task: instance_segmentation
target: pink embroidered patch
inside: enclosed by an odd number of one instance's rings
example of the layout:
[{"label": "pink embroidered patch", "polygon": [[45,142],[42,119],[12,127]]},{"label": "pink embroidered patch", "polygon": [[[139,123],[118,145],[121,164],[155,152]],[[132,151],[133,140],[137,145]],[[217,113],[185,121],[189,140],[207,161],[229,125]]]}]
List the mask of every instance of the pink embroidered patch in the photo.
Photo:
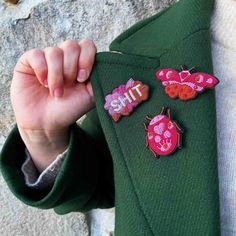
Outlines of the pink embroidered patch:
[{"label": "pink embroidered patch", "polygon": [[149,148],[153,153],[156,158],[157,155],[161,156],[165,156],[173,153],[176,149],[177,148],[181,148],[181,136],[183,132],[183,131],[180,127],[175,121],[171,120],[170,113],[170,109],[167,109],[167,116],[164,114],[167,108],[163,107],[161,113],[153,118],[151,118],[147,116],[146,118],[150,121],[147,128],[146,124],[144,124],[144,125],[146,132],[147,130],[146,143],[146,147],[150,147]]},{"label": "pink embroidered patch", "polygon": [[205,73],[200,72],[194,73],[192,75],[191,71],[195,68],[191,68],[190,70],[184,70],[183,66],[181,66],[182,71],[180,72],[174,69],[169,68],[163,69],[160,70],[156,72],[156,77],[160,80],[162,81],[163,86],[165,86],[165,91],[171,98],[175,98],[179,97],[180,100],[188,100],[192,99],[196,97],[198,93],[202,93],[205,89],[215,87],[219,82],[219,80],[213,76]]},{"label": "pink embroidered patch", "polygon": [[112,117],[114,121],[118,121],[122,115],[124,116],[128,116],[139,103],[148,99],[148,93],[149,89],[147,85],[142,84],[142,82],[133,80],[134,79],[129,79],[129,81],[125,84],[120,85],[119,87],[114,89],[111,94],[108,94],[105,98],[105,103],[104,107]]}]

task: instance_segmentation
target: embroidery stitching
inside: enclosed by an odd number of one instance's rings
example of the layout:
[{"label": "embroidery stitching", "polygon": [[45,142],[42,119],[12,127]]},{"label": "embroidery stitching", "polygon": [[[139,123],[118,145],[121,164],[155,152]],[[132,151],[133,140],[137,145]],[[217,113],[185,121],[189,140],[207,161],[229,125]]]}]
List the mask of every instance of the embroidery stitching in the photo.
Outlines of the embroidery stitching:
[{"label": "embroidery stitching", "polygon": [[215,87],[219,82],[219,80],[215,77],[209,74],[208,74],[201,72],[197,72],[192,74],[191,72],[194,68],[187,70],[184,69],[183,65],[181,65],[182,72],[178,72],[177,70],[171,68],[167,68],[163,69],[157,71],[156,74],[157,79],[162,81],[163,86],[165,87],[165,91],[170,97],[174,99],[179,97],[180,100],[184,101],[192,99],[196,97],[198,93],[202,93],[205,89]]},{"label": "embroidery stitching", "polygon": [[[146,116],[146,119],[149,121],[148,128],[144,122],[144,127],[147,132],[146,139],[146,147],[150,147],[149,148],[155,157],[160,156],[166,156],[173,153],[177,148],[181,149],[182,145],[181,144],[181,136],[183,132],[183,130],[175,121],[171,120],[170,109],[167,109],[164,107],[162,107],[161,113],[153,118]],[[167,110],[167,116],[165,115],[166,111]]]},{"label": "embroidery stitching", "polygon": [[105,102],[104,109],[108,111],[109,115],[113,118],[114,122],[119,120],[121,116],[128,116],[134,109],[139,104],[143,101],[144,101],[148,99],[148,93],[149,89],[147,85],[143,85],[141,81],[136,81],[132,79],[129,79],[127,83],[121,85],[113,90],[111,94],[108,94],[105,98]]}]

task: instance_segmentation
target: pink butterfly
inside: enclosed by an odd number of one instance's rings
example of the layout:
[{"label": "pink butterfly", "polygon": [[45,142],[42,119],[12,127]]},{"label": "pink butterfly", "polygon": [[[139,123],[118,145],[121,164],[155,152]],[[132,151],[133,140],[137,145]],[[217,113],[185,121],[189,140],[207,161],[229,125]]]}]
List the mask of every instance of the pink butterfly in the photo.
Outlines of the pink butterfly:
[{"label": "pink butterfly", "polygon": [[188,70],[184,70],[184,68],[182,64],[181,67],[182,71],[180,72],[174,69],[170,68],[168,68],[162,69],[156,72],[156,75],[157,79],[161,80],[163,85],[165,86],[165,91],[171,98],[175,98],[179,97],[180,100],[188,100],[192,99],[196,97],[198,93],[202,93],[205,89],[214,87],[219,83],[218,79],[211,75],[206,73],[198,72],[192,74],[191,71],[195,68],[192,68]]}]

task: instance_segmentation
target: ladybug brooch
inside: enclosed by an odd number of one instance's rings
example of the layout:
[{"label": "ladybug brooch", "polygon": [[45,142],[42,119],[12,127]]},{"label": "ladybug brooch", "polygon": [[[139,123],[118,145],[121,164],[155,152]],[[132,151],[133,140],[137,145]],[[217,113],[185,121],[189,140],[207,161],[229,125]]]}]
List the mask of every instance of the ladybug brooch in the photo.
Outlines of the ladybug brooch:
[{"label": "ladybug brooch", "polygon": [[161,113],[153,118],[146,116],[146,118],[149,122],[148,127],[144,122],[144,127],[147,132],[146,139],[146,148],[147,146],[151,150],[154,155],[154,157],[161,156],[166,156],[172,154],[177,148],[181,149],[181,141],[183,130],[175,121],[171,120],[171,118],[170,109],[166,109],[166,107],[162,107]]},{"label": "ladybug brooch", "polygon": [[174,99],[179,97],[179,99],[184,101],[192,99],[196,97],[198,93],[202,93],[205,89],[215,87],[219,82],[219,80],[215,77],[211,75],[206,73],[200,72],[193,73],[191,72],[194,68],[188,69],[190,70],[185,70],[183,65],[181,65],[181,72],[171,68],[168,68],[162,69],[156,72],[156,76],[158,80],[161,80],[164,87],[165,87],[165,91],[170,97]]}]

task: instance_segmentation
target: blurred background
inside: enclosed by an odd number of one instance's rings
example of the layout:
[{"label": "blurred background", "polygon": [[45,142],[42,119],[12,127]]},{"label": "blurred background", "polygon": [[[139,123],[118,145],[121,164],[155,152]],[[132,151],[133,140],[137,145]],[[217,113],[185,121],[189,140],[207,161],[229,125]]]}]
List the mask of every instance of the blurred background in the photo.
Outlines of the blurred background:
[{"label": "blurred background", "polygon": [[[174,2],[174,0],[67,0],[0,0],[0,104],[0,151],[9,132],[13,126],[15,121],[10,102],[10,86],[14,67],[19,57],[27,50],[34,48],[41,48],[56,45],[67,39],[80,39],[86,37],[93,39],[99,51],[107,51],[110,43],[113,39],[129,27],[138,21],[154,14]],[[24,205],[11,194],[0,173],[0,235],[3,236],[48,236],[75,236],[73,235],[85,236],[89,235],[96,236],[104,236],[113,235],[114,225],[114,213],[115,209],[105,210],[94,210],[86,214],[76,213],[72,213],[62,216],[57,215],[51,210],[40,210]]]}]

